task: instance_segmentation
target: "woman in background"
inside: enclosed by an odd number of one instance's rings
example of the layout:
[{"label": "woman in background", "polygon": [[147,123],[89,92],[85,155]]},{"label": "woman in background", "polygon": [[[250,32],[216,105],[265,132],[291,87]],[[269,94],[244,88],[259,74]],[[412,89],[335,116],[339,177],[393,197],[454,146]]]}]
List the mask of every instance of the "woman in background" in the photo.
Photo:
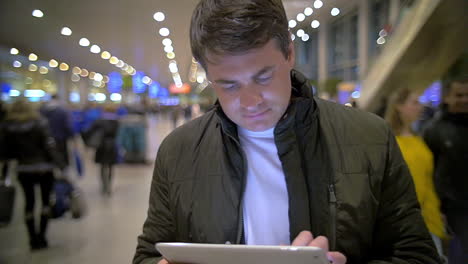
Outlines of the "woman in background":
[{"label": "woman in background", "polygon": [[119,154],[118,150],[117,139],[116,141],[119,126],[118,115],[116,114],[117,106],[113,104],[108,104],[104,106],[101,118],[95,121],[90,128],[90,133],[96,138],[92,141],[97,141],[95,145],[96,149],[95,158],[95,162],[101,165],[101,171],[100,175],[101,179],[101,191],[103,195],[110,196],[111,194],[111,190],[113,174],[113,166],[117,163]]},{"label": "woman in background", "polygon": [[[55,143],[50,133],[47,121],[40,117],[39,111],[34,108],[30,103],[23,99],[20,99],[11,105],[1,129],[2,138],[0,144],[1,153],[3,158],[17,160],[18,164],[16,169],[19,182],[24,192],[26,202],[25,207],[25,220],[28,232],[31,249],[35,250],[49,247],[46,237],[46,232],[51,211],[50,204],[50,196],[54,181],[53,169],[57,167],[62,168],[64,167],[56,151]],[[35,214],[34,208],[36,204],[34,189],[36,185],[40,188],[41,192],[42,207],[39,219]],[[39,229],[36,228],[35,222],[39,222]]]},{"label": "woman in background", "polygon": [[386,120],[390,125],[396,136],[397,141],[406,162],[412,175],[415,186],[417,197],[420,204],[423,217],[436,245],[439,255],[443,256],[441,239],[446,239],[447,237],[440,209],[440,202],[437,196],[433,182],[434,164],[432,153],[421,137],[417,135],[412,128],[412,124],[422,115],[423,108],[419,101],[419,94],[406,88],[403,88],[394,93],[389,99],[385,117]]}]

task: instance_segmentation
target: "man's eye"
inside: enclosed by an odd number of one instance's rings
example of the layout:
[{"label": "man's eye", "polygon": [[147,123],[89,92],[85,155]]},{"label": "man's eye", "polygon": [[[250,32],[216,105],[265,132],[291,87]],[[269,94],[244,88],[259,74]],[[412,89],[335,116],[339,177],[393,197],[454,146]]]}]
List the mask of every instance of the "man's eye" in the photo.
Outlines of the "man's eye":
[{"label": "man's eye", "polygon": [[272,76],[269,76],[267,77],[258,78],[257,81],[257,82],[261,84],[266,84],[270,82],[272,78]]},{"label": "man's eye", "polygon": [[227,85],[222,85],[223,89],[228,90],[234,90],[238,88],[238,84],[225,84]]}]

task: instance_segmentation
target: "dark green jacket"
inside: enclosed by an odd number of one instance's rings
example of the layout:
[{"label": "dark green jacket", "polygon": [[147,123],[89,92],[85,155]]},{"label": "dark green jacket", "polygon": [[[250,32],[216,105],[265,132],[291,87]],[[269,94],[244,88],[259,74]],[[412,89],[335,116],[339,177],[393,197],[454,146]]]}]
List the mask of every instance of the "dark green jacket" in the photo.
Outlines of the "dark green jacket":
[{"label": "dark green jacket", "polygon": [[[289,214],[291,241],[301,230],[310,230],[315,236],[322,235],[329,237],[331,249],[339,251],[346,255],[349,263],[413,263],[426,264],[439,263],[438,257],[422,218],[410,175],[392,134],[384,121],[374,115],[314,98],[310,94],[310,90],[302,76],[293,76],[293,98],[286,113],[276,126],[274,133],[279,156],[284,170],[289,196]],[[243,243],[242,200],[245,184],[247,163],[238,140],[236,125],[225,116],[219,106],[203,116],[177,129],[164,140],[158,152],[151,189],[149,211],[143,230],[143,234],[139,236],[137,249],[133,263],[157,263],[158,254],[153,245],[158,242]]]}]

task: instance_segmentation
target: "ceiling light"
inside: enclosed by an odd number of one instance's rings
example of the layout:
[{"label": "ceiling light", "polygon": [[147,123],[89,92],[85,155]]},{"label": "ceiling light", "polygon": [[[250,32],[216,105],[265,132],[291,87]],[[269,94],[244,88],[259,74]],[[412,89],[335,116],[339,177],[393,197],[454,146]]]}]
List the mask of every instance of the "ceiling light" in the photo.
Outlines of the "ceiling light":
[{"label": "ceiling light", "polygon": [[124,61],[120,60],[119,61],[116,65],[117,67],[121,68],[125,65]]},{"label": "ceiling light", "polygon": [[298,22],[301,22],[305,20],[305,15],[303,13],[299,13],[296,18]]},{"label": "ceiling light", "polygon": [[114,65],[118,63],[119,61],[119,59],[117,57],[113,56],[109,59],[110,64],[113,64]]},{"label": "ceiling light", "polygon": [[81,71],[80,76],[83,77],[87,77],[89,73],[88,70],[84,69],[81,69]]},{"label": "ceiling light", "polygon": [[148,76],[144,76],[142,79],[142,82],[145,84],[149,85],[152,81]]},{"label": "ceiling light", "polygon": [[308,34],[304,34],[302,37],[302,41],[306,42],[307,41],[308,41],[310,37],[309,36]]},{"label": "ceiling light", "polygon": [[42,11],[38,9],[34,10],[33,9],[32,16],[39,18],[42,18],[43,16],[44,15]]},{"label": "ceiling light", "polygon": [[173,62],[169,64],[169,68],[171,73],[175,73],[178,72],[178,68],[176,63],[174,62]]},{"label": "ceiling light", "polygon": [[164,13],[160,12],[156,12],[153,16],[154,20],[158,21],[156,22],[160,22],[164,21],[165,17]]},{"label": "ceiling light", "polygon": [[49,66],[53,68],[54,68],[58,66],[58,62],[56,60],[52,59],[51,61],[50,59]]},{"label": "ceiling light", "polygon": [[21,62],[17,61],[14,61],[13,63],[13,67],[18,68],[22,66]]},{"label": "ceiling light", "polygon": [[38,67],[34,64],[30,64],[28,70],[33,72],[37,71]]},{"label": "ceiling light", "polygon": [[202,76],[198,76],[196,81],[201,84],[202,83],[204,82],[204,77]]},{"label": "ceiling light", "polygon": [[96,74],[95,72],[90,72],[89,75],[89,79],[94,80],[94,78]]},{"label": "ceiling light", "polygon": [[162,28],[159,30],[159,34],[164,37],[167,37],[170,33],[169,29],[167,28]]},{"label": "ceiling light", "polygon": [[105,60],[110,59],[111,55],[109,52],[105,51],[103,53],[102,51],[101,58],[103,59],[107,59]]},{"label": "ceiling light", "polygon": [[171,39],[167,38],[164,38],[162,42],[164,46],[168,46],[172,45],[172,43]]},{"label": "ceiling light", "polygon": [[71,29],[67,27],[63,27],[61,31],[61,34],[65,36],[69,36],[73,34],[72,33]]},{"label": "ceiling light", "polygon": [[85,47],[89,46],[90,45],[90,41],[86,38],[81,38],[79,41],[79,45]]},{"label": "ceiling light", "polygon": [[98,73],[94,74],[94,80],[100,82],[104,79],[103,78],[102,74]]},{"label": "ceiling light", "polygon": [[30,61],[37,61],[38,58],[36,54],[32,53],[31,53],[28,58]]},{"label": "ceiling light", "polygon": [[47,74],[48,72],[48,68],[44,66],[41,66],[39,69],[40,74]]},{"label": "ceiling light", "polygon": [[68,64],[64,63],[61,63],[59,67],[60,70],[63,71],[67,71],[69,68]]},{"label": "ceiling light", "polygon": [[167,58],[170,59],[174,59],[175,57],[175,53],[174,52],[171,52],[167,53]]},{"label": "ceiling light", "polygon": [[32,84],[33,83],[33,79],[31,77],[27,77],[25,80],[25,83],[28,84]]},{"label": "ceiling light", "polygon": [[134,75],[136,74],[136,70],[134,68],[129,74],[133,76]]},{"label": "ceiling light", "polygon": [[99,46],[97,45],[92,45],[90,49],[90,53],[91,52],[96,54],[101,52],[101,50]]},{"label": "ceiling light", "polygon": [[317,20],[313,20],[311,23],[311,27],[314,28],[318,28],[320,26],[320,22]]},{"label": "ceiling light", "polygon": [[166,46],[165,45],[164,50],[166,53],[173,52],[173,47],[171,46]]},{"label": "ceiling light", "polygon": [[303,29],[299,29],[296,33],[298,37],[302,37],[304,34],[305,33]]},{"label": "ceiling light", "polygon": [[81,69],[79,67],[75,66],[72,70],[73,74],[76,74],[77,75],[81,73]]},{"label": "ceiling light", "polygon": [[50,80],[46,79],[45,78],[42,83],[44,87],[50,87],[52,83],[51,82]]},{"label": "ceiling light", "polygon": [[290,27],[288,28],[292,28],[296,27],[297,23],[296,21],[292,19],[293,20],[289,20],[288,26]]},{"label": "ceiling light", "polygon": [[18,49],[14,48],[11,48],[10,50],[10,54],[15,55],[17,55],[19,53]]},{"label": "ceiling light", "polygon": [[384,37],[379,37],[376,42],[378,43],[376,44],[382,45],[386,43],[386,41]]},{"label": "ceiling light", "polygon": [[120,68],[124,71],[125,71],[129,68],[128,64],[125,63],[123,67]]},{"label": "ceiling light", "polygon": [[316,9],[318,9],[322,7],[323,6],[323,2],[320,0],[316,0],[313,4]]},{"label": "ceiling light", "polygon": [[335,16],[339,15],[340,11],[338,8],[333,8],[331,11],[331,15],[334,16]]},{"label": "ceiling light", "polygon": [[296,37],[294,34],[291,34],[291,39],[294,41]]},{"label": "ceiling light", "polygon": [[108,83],[110,80],[110,78],[106,75],[103,76],[103,81],[104,83]]},{"label": "ceiling light", "polygon": [[308,16],[312,15],[313,11],[314,10],[310,7],[306,7],[308,8],[305,8],[304,13],[307,17]]}]

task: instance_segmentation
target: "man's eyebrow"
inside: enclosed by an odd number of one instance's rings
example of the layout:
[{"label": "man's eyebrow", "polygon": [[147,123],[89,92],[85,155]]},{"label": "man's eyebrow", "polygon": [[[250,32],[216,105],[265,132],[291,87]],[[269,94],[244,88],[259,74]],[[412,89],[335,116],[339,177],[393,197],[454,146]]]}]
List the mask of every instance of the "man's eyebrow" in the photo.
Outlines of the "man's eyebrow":
[{"label": "man's eyebrow", "polygon": [[271,71],[275,69],[277,67],[273,66],[267,66],[265,67],[255,74],[253,77],[255,79],[266,73]]},{"label": "man's eyebrow", "polygon": [[[277,67],[275,66],[266,66],[259,71],[253,75],[253,79],[259,78],[262,75],[275,69]],[[218,79],[219,80],[215,80],[214,83],[223,84],[233,84],[238,82],[234,80]]]}]

